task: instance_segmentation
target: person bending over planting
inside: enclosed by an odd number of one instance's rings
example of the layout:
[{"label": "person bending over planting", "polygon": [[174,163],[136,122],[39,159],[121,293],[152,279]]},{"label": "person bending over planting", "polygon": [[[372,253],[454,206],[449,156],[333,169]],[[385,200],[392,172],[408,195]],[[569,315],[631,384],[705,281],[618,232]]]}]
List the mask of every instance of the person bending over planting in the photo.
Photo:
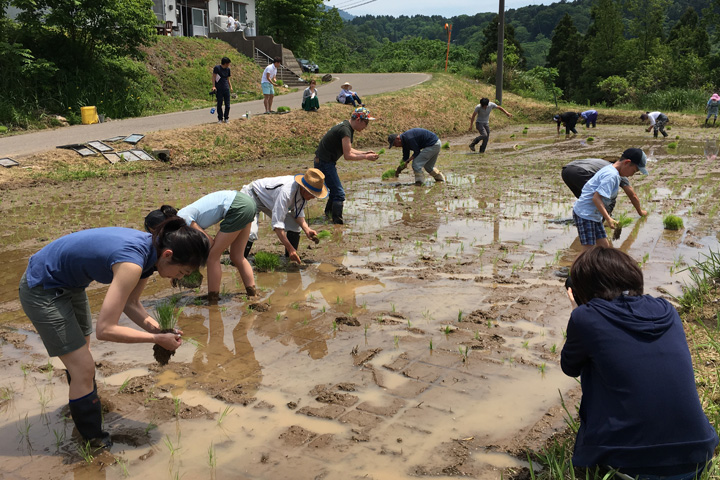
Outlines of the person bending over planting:
[{"label": "person bending over planting", "polygon": [[641,120],[649,122],[649,127],[645,130],[648,132],[653,129],[654,138],[658,138],[658,132],[662,133],[664,138],[668,136],[665,130],[665,125],[669,123],[669,118],[663,113],[655,111],[657,112],[650,112],[642,113],[640,117]]},{"label": "person bending over planting", "polygon": [[[408,162],[412,162],[412,167],[414,172],[415,184],[419,186],[423,184],[424,180],[423,168],[434,178],[436,182],[445,182],[445,177],[435,166],[441,147],[441,142],[436,134],[428,130],[420,128],[413,128],[401,134],[392,134],[388,136],[389,148],[396,147],[402,147],[403,151],[403,155],[400,166],[396,169],[396,177],[405,168]],[[412,150],[412,156],[409,155]]]},{"label": "person bending over planting", "polygon": [[[70,234],[51,242],[31,257],[19,285],[19,298],[24,311],[37,330],[49,355],[60,359],[67,369],[70,414],[78,432],[95,446],[111,447],[112,442],[109,434],[102,429],[102,410],[94,380],[95,364],[89,348],[92,320],[86,289],[93,281],[109,285],[96,322],[96,339],[122,343],[154,343],[174,352],[182,343],[181,332],[161,333],[158,323],[141,304],[140,297],[151,275],[157,270],[161,277],[179,279],[206,264],[210,247],[206,236],[187,226],[181,218],[173,217],[157,225],[153,234],[126,228],[113,227],[89,229]],[[144,331],[118,325],[122,312]]]},{"label": "person bending over planting", "polygon": [[572,461],[574,466],[618,470],[624,479],[655,480],[692,480],[700,478],[718,443],[718,436],[704,413],[696,388],[693,366],[681,319],[673,306],[667,300],[643,294],[643,274],[636,260],[620,250],[598,246],[581,253],[571,266],[572,287],[568,289],[568,297],[578,305],[571,314],[567,327],[567,337],[561,353],[561,369],[567,376],[581,378],[580,426],[577,433]]},{"label": "person bending over planting", "polygon": [[325,208],[325,215],[332,218],[333,224],[344,224],[343,213],[345,193],[337,172],[336,162],[341,157],[347,160],[365,160],[374,161],[378,159],[378,154],[372,151],[360,151],[352,148],[353,134],[365,129],[368,125],[370,120],[374,120],[367,108],[359,107],[352,112],[350,120],[346,120],[334,126],[323,136],[315,153],[314,167],[320,170],[325,176],[325,180],[329,193],[329,198]]},{"label": "person bending over planting", "polygon": [[[252,268],[243,254],[250,234],[251,223],[255,214],[256,206],[254,200],[246,194],[232,190],[225,190],[209,194],[176,212],[172,207],[164,206],[147,214],[144,227],[150,231],[166,216],[175,214],[184,219],[187,225],[203,233],[211,243],[207,265],[208,285],[208,302],[215,303],[219,300],[219,294],[222,281],[222,272],[221,257],[225,250],[229,248],[231,261],[237,268],[246,290],[248,297],[257,295]],[[213,239],[205,230],[220,222],[220,230]]]},{"label": "person bending over planting", "polygon": [[261,211],[271,217],[272,226],[281,243],[286,247],[285,255],[291,260],[299,264],[301,260],[297,251],[299,246],[300,232],[304,232],[309,239],[318,242],[317,232],[309,227],[305,219],[305,209],[307,202],[315,198],[321,199],[328,196],[328,191],[324,183],[325,176],[319,169],[311,168],[303,174],[266,178],[254,181],[250,184],[243,186],[241,192],[253,198],[257,207],[251,227],[250,239],[245,250],[245,258],[249,254],[251,247],[258,237],[258,215]]},{"label": "person bending over planting", "polygon": [[631,148],[624,151],[619,160],[600,169],[583,187],[580,196],[573,207],[573,219],[578,231],[581,243],[586,250],[596,244],[603,246],[610,246],[605,229],[602,224],[604,218],[609,227],[615,229],[618,223],[612,218],[605,207],[605,203],[617,196],[621,177],[630,177],[639,171],[647,176],[645,152],[638,148]]}]

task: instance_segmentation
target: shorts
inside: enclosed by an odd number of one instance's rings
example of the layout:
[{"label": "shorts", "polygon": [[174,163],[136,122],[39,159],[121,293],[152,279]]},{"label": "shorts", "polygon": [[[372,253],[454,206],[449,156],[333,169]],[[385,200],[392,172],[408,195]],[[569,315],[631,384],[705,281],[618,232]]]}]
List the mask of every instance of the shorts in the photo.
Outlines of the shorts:
[{"label": "shorts", "polygon": [[19,297],[24,311],[38,332],[45,347],[51,357],[60,356],[67,354],[86,346],[86,337],[93,333],[91,312],[87,295],[84,288],[54,288],[46,289],[40,285],[30,288],[28,284],[24,273],[19,284]]},{"label": "shorts", "polygon": [[275,92],[273,84],[266,82],[262,82],[264,83],[261,83],[263,94],[268,95],[275,95]]},{"label": "shorts", "polygon": [[224,233],[233,233],[241,230],[253,221],[257,208],[254,200],[244,193],[238,192],[235,197],[224,218],[220,224],[220,231]]},{"label": "shorts", "polygon": [[598,239],[607,238],[607,234],[603,225],[602,222],[598,222],[581,218],[573,210],[573,218],[579,234],[580,241],[582,245],[595,245]]}]

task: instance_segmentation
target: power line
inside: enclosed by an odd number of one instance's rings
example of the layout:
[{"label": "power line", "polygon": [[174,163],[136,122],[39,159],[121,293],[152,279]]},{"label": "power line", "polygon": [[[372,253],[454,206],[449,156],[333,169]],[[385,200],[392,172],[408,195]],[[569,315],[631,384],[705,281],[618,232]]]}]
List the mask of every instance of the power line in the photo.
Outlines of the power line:
[{"label": "power line", "polygon": [[340,8],[343,10],[347,10],[368,4],[376,1],[378,0],[360,0],[360,3],[356,3],[354,4],[352,3],[359,1],[357,0],[350,0],[348,3],[351,5],[345,6],[341,6],[343,5],[347,5],[347,3],[343,4],[339,5],[335,5],[336,8]]}]

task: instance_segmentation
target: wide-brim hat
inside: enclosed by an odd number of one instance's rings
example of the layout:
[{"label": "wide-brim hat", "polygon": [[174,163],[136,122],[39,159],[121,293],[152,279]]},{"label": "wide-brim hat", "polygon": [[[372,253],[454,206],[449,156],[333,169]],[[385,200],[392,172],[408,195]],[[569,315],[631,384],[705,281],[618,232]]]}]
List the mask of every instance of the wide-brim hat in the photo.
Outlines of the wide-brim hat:
[{"label": "wide-brim hat", "polygon": [[305,174],[298,174],[294,176],[295,182],[304,188],[311,194],[317,198],[322,199],[328,196],[328,191],[324,183],[325,175],[320,170],[313,168],[309,168]]},{"label": "wide-brim hat", "polygon": [[351,87],[352,85],[348,82],[343,83],[341,86],[343,87],[348,86],[346,87]]}]

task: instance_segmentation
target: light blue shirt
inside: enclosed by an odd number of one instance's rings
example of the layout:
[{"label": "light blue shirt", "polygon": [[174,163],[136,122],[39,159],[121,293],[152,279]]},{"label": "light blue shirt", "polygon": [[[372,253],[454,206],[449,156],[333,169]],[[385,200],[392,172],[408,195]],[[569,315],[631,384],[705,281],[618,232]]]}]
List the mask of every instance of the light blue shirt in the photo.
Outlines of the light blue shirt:
[{"label": "light blue shirt", "polygon": [[617,196],[620,183],[620,176],[618,171],[612,164],[608,164],[597,172],[583,187],[581,195],[574,205],[573,210],[578,217],[597,222],[602,222],[603,218],[593,202],[594,193],[597,192],[603,199],[603,203],[606,203],[606,199],[611,199]]},{"label": "light blue shirt", "polygon": [[189,227],[194,220],[200,228],[205,229],[220,222],[225,216],[237,194],[237,191],[231,190],[225,190],[212,193],[205,196],[178,211],[177,215],[185,220]]}]

